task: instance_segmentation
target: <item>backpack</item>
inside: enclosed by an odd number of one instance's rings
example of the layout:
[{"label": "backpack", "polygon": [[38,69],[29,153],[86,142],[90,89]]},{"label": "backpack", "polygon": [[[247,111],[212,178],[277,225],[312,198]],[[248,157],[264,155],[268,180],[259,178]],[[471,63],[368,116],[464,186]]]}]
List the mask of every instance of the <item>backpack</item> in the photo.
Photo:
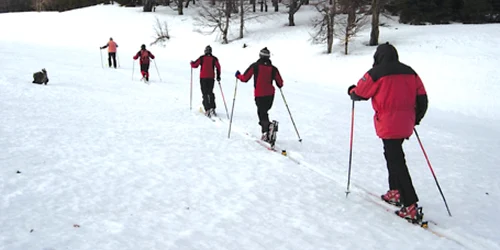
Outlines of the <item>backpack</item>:
[{"label": "backpack", "polygon": [[140,54],[140,58],[141,62],[146,63],[150,62],[149,61],[149,51],[145,50],[141,50]]}]

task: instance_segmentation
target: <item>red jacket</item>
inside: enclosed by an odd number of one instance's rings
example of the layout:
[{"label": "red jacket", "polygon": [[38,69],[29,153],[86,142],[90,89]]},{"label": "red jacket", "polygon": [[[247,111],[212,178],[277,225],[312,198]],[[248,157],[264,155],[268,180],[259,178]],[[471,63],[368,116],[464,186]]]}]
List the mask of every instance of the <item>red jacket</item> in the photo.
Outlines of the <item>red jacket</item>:
[{"label": "red jacket", "polygon": [[140,50],[133,58],[134,60],[138,60],[136,59],[140,58],[140,64],[149,64],[150,62],[150,58],[153,59],[155,59],[155,57],[150,51],[146,50]]},{"label": "red jacket", "polygon": [[217,72],[217,78],[220,79],[221,69],[218,59],[214,56],[210,54],[200,56],[197,60],[191,63],[191,68],[196,68],[201,65],[200,74],[200,78],[207,78],[214,79],[215,75],[214,68],[216,68]]},{"label": "red jacket", "polygon": [[423,84],[419,76],[410,67],[399,62],[396,49],[387,43],[389,47],[381,45],[382,49],[377,49],[374,67],[366,73],[358,82],[357,86],[350,91],[351,96],[354,95],[361,99],[366,100],[371,98],[373,108],[375,112],[374,121],[377,135],[383,139],[401,139],[410,137],[412,135],[414,126],[420,122],[424,115],[427,109],[427,95]]},{"label": "red jacket", "polygon": [[259,59],[258,61],[249,66],[247,70],[244,73],[237,76],[238,79],[243,82],[248,82],[253,75],[254,79],[254,97],[269,96],[274,95],[275,91],[273,84],[273,80],[276,81],[276,85],[280,88],[283,87],[283,81],[279,72],[277,68],[273,65],[269,59]]}]

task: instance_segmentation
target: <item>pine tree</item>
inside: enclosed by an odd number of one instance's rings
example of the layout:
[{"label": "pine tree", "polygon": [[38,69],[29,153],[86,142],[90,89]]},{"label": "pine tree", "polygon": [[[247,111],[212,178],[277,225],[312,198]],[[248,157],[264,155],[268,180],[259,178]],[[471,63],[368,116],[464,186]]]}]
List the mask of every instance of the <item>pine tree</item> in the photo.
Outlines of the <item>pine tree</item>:
[{"label": "pine tree", "polygon": [[464,0],[464,3],[462,11],[462,19],[464,23],[483,23],[489,20],[493,10],[493,6],[489,0]]}]

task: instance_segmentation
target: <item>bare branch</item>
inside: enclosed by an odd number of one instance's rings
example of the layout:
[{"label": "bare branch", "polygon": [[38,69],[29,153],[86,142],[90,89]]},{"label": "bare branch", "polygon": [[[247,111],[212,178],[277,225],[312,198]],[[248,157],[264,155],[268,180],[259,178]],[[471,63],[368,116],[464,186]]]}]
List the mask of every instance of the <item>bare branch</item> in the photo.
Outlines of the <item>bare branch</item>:
[{"label": "bare branch", "polygon": [[163,46],[165,41],[170,39],[169,33],[168,30],[168,25],[166,21],[163,21],[163,23],[157,18],[156,17],[156,22],[154,26],[155,34],[154,38],[155,40],[151,43],[149,44],[152,45],[159,44]]}]

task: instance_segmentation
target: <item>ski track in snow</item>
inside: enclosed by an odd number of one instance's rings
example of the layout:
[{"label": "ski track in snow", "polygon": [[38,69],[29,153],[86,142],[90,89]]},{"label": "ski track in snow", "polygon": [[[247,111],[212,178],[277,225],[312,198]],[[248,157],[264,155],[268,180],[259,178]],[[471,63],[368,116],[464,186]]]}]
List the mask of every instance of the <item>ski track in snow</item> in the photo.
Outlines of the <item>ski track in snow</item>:
[{"label": "ski track in snow", "polygon": [[[404,143],[407,160],[426,217],[437,222],[441,231],[453,239],[440,238],[391,215],[369,203],[360,187],[379,193],[386,192],[386,172],[381,143],[374,133],[370,103],[356,102],[351,194],[345,198],[348,162],[351,103],[344,91],[369,68],[374,48],[362,46],[363,39],[353,41],[353,55],[320,55],[322,47],[310,46],[304,37],[312,10],[304,7],[297,15],[297,29],[268,34],[283,26],[279,21],[265,20],[270,28],[262,30],[250,22],[247,38],[222,46],[214,43],[214,36],[202,36],[191,31],[193,7],[186,10],[186,17],[172,16],[170,8],[159,8],[157,14],[149,15],[136,8],[118,8],[114,6],[97,6],[63,13],[13,13],[0,15],[0,23],[19,23],[2,27],[0,73],[0,250],[35,249],[289,249],[398,249],[403,245],[409,249],[499,249],[499,219],[490,215],[496,211],[500,189],[496,181],[499,143],[496,139],[499,104],[494,98],[485,99],[486,94],[497,91],[495,68],[498,62],[499,25],[404,26],[388,20],[389,25],[381,28],[381,39],[395,42],[403,62],[413,67],[423,78],[430,97],[429,111],[418,130],[454,217],[449,217],[415,137]],[[302,164],[297,164],[258,145],[253,137],[259,137],[252,82],[239,84],[235,94],[234,70],[244,71],[257,57],[257,51],[267,45],[285,81],[284,94],[303,141],[299,141],[281,96],[278,91],[269,118],[281,121],[277,144]],[[222,65],[222,87],[229,112],[235,99],[231,139],[227,138],[228,126],[219,86],[214,87],[219,115],[227,122],[211,122],[196,111],[201,101],[197,70],[193,71],[193,110],[189,110],[190,78],[189,61],[197,58],[207,44],[211,44]],[[142,43],[147,43],[152,31],[144,28],[151,26],[156,15],[168,21],[173,39],[164,47],[149,48],[157,57],[150,69],[152,82],[148,85],[140,82],[138,62],[130,60]],[[105,43],[111,35],[119,45],[120,69],[106,68],[107,56],[105,50],[98,54],[97,48]],[[49,86],[32,85],[30,76],[43,67],[48,69]],[[74,25],[65,30],[48,28],[42,31],[22,22],[26,18],[36,18],[38,27],[50,27],[61,23]],[[108,22],[109,18],[126,25],[122,27]],[[290,60],[291,48],[300,61]],[[248,49],[241,49],[242,43],[248,43]]]}]

